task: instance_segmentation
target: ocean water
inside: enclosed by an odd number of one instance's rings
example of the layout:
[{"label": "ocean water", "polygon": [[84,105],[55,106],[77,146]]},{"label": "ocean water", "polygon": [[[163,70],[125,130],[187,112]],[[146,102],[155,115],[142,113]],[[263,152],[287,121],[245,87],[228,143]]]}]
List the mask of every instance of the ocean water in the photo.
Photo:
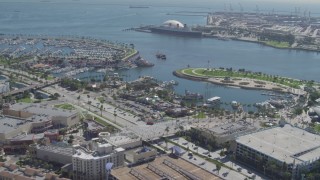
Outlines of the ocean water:
[{"label": "ocean water", "polygon": [[[86,0],[74,1],[51,0],[47,1],[21,1],[15,0],[13,1],[0,1],[0,33],[9,34],[26,34],[60,36],[86,36],[126,43],[133,43],[143,57],[156,65],[150,68],[137,68],[119,72],[124,75],[126,80],[132,80],[143,75],[150,75],[164,81],[177,80],[180,84],[175,88],[178,93],[183,94],[185,89],[203,94],[208,98],[212,96],[222,96],[222,101],[229,102],[233,100],[248,104],[263,101],[270,97],[260,95],[261,91],[222,87],[209,84],[176,78],[171,74],[174,70],[186,67],[207,67],[209,62],[209,67],[223,67],[244,68],[249,70],[301,79],[320,81],[320,57],[318,53],[292,50],[281,50],[252,43],[233,41],[221,41],[213,39],[202,39],[178,37],[122,30],[142,25],[159,24],[169,19],[175,19],[190,25],[204,25],[206,21],[205,13],[224,9],[224,1],[220,0],[214,1],[205,0],[197,1],[157,1],[153,0],[123,1]],[[316,16],[320,7],[320,3],[312,1],[303,4],[297,1],[278,3],[272,0],[258,2],[246,0],[239,1],[233,0],[231,3],[234,10],[238,9],[240,1],[245,11],[255,11],[257,4],[260,11],[265,12],[274,10],[280,13],[290,13],[299,6],[301,12],[307,10]],[[157,60],[155,55],[158,51],[167,54],[167,61]],[[129,5],[147,5],[151,8],[129,8]],[[187,13],[201,16],[183,16]],[[225,6],[230,6],[228,2]]]}]

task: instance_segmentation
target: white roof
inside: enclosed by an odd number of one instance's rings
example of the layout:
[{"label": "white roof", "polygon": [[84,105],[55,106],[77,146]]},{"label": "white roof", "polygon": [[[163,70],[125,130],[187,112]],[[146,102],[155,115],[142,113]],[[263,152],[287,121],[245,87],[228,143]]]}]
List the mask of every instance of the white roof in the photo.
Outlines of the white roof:
[{"label": "white roof", "polygon": [[166,26],[175,28],[179,27],[177,28],[184,28],[184,25],[180,22],[176,20],[168,20],[164,22],[163,25],[164,26]]},{"label": "white roof", "polygon": [[297,164],[308,162],[312,162],[320,157],[320,136],[313,134],[299,128],[294,127],[289,125],[285,125],[284,127],[278,127],[249,134],[239,137],[236,140],[237,142],[269,156],[280,161],[285,162],[289,164],[295,162]]}]

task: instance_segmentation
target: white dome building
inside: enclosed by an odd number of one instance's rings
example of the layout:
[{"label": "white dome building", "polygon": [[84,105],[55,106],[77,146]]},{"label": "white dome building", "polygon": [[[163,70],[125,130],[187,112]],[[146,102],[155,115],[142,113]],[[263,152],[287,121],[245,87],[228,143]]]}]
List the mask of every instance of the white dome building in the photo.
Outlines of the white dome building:
[{"label": "white dome building", "polygon": [[176,20],[168,20],[166,21],[162,24],[162,25],[166,27],[175,28],[184,28],[185,27],[184,24],[183,24],[180,22]]}]

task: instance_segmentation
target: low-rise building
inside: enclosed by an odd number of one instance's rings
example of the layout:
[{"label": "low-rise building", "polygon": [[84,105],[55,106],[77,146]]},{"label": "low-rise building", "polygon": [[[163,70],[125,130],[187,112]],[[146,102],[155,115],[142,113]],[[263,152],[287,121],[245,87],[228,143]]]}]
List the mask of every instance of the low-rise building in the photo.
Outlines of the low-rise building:
[{"label": "low-rise building", "polygon": [[203,134],[205,137],[210,138],[216,141],[217,144],[222,144],[228,141],[232,141],[233,140],[240,134],[242,134],[246,132],[251,132],[255,130],[256,129],[251,123],[241,120],[240,120],[236,122],[232,122],[221,125],[219,125],[211,127],[208,124],[208,127],[195,127],[196,130],[198,130],[198,132]]},{"label": "low-rise building", "polygon": [[156,158],[157,152],[157,150],[149,147],[144,146],[144,147],[132,150],[125,153],[126,160],[127,160],[132,163],[136,163],[148,161]]},{"label": "low-rise building", "polygon": [[56,143],[58,144],[53,144],[46,146],[37,145],[35,148],[36,148],[36,157],[43,160],[63,164],[73,163],[72,162],[73,149],[70,145],[69,147],[67,144]]},{"label": "low-rise building", "polygon": [[6,143],[13,138],[22,134],[36,133],[40,133],[45,131],[52,127],[52,121],[46,117],[45,117],[41,115],[33,115],[26,118],[21,118],[4,116],[0,116],[0,143]]},{"label": "low-rise building", "polygon": [[142,146],[142,141],[140,137],[136,135],[131,132],[122,132],[113,134],[107,133],[101,132],[100,134],[99,132],[99,137],[105,138],[109,143],[117,147],[120,147],[126,149],[130,149]]},{"label": "low-rise building", "polygon": [[[4,144],[14,137],[18,136],[22,134],[38,133],[42,133],[54,127],[60,128],[61,127],[68,127],[73,126],[79,123],[80,121],[77,111],[72,111],[59,109],[50,107],[45,104],[35,104],[20,103],[12,105],[5,105],[3,109],[3,114],[5,115],[0,116],[0,143]],[[45,134],[50,138],[53,139],[57,137],[57,133],[49,133],[49,132]]]},{"label": "low-rise building", "polygon": [[262,171],[268,171],[269,168],[274,167],[278,168],[277,175],[281,177],[285,173],[281,173],[279,169],[291,173],[293,178],[297,179],[301,179],[300,173],[302,169],[307,172],[315,167],[315,164],[319,161],[320,155],[320,136],[315,134],[310,133],[304,130],[287,124],[282,127],[276,127],[259,131],[241,136],[236,139],[236,145],[235,154],[237,160],[259,167],[261,166]]},{"label": "low-rise building", "polygon": [[25,118],[23,119],[29,118],[34,115],[40,115],[45,119],[49,119],[52,121],[52,125],[56,127],[68,127],[73,126],[79,123],[80,119],[76,110],[67,110],[56,108],[49,106],[46,104],[39,104],[33,103],[35,104],[25,103],[15,103],[17,104],[6,106],[7,107],[3,109],[3,114],[9,116],[11,116],[19,118]]}]

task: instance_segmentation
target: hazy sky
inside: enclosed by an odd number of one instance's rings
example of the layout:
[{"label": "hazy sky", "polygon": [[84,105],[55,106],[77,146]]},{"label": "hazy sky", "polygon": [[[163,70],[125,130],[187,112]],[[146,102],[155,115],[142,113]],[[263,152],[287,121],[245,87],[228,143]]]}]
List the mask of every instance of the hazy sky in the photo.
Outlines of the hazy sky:
[{"label": "hazy sky", "polygon": [[223,9],[225,3],[228,8],[231,3],[234,9],[239,8],[239,2],[243,6],[244,10],[252,10],[258,5],[261,10],[266,9],[266,10],[271,8],[278,9],[282,9],[291,10],[297,7],[301,8],[301,10],[306,10],[314,12],[320,12],[320,0],[76,0],[78,1],[72,0],[0,0],[0,2],[35,2],[48,1],[51,3],[93,3],[110,4],[133,5],[142,5],[165,6],[170,6],[193,7],[217,7],[215,9]]}]

